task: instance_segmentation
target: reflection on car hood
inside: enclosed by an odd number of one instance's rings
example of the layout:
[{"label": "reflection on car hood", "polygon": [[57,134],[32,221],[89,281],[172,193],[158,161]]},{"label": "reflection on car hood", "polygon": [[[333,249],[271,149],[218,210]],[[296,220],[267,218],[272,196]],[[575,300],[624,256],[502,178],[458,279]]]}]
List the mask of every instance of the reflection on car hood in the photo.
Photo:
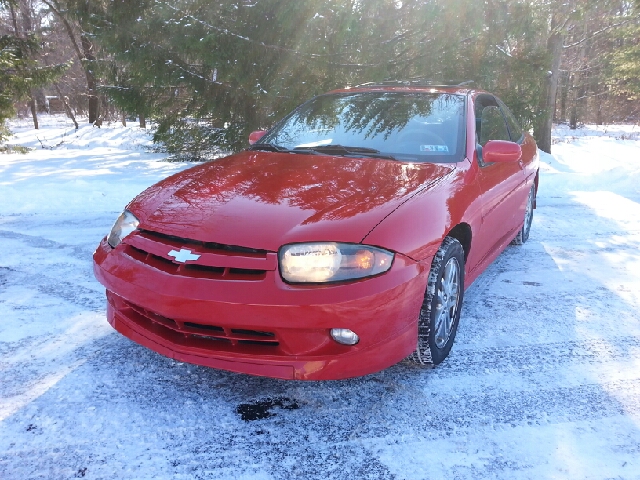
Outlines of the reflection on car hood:
[{"label": "reflection on car hood", "polygon": [[130,204],[129,209],[140,219],[142,228],[180,237],[274,251],[284,244],[307,241],[326,241],[359,242],[383,219],[414,194],[427,188],[453,170],[454,166],[427,164],[412,164],[376,159],[247,151],[189,169],[166,179],[146,190]]}]

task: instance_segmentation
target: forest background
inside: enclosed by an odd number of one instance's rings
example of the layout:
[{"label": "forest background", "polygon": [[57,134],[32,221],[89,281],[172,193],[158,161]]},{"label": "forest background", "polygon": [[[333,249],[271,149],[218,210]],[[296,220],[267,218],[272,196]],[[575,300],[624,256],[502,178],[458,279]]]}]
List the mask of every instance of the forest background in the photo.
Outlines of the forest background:
[{"label": "forest background", "polygon": [[[143,128],[150,118],[157,124],[153,138],[176,159],[199,160],[246,147],[249,131],[268,127],[309,97],[337,88],[391,79],[428,80],[438,83],[467,82],[497,94],[512,109],[525,128],[532,130],[540,148],[550,153],[552,122],[567,122],[574,129],[582,123],[639,123],[640,115],[640,0],[222,0],[0,0],[0,126],[13,115],[30,116],[38,129],[38,115],[44,111],[63,111],[78,127],[78,122],[138,121]],[[9,134],[0,128],[0,141]]]}]

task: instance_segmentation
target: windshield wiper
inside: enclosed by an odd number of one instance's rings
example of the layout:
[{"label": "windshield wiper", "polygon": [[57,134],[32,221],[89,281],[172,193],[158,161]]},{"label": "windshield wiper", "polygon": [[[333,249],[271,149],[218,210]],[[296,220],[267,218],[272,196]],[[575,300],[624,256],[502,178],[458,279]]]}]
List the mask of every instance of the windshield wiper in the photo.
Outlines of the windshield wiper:
[{"label": "windshield wiper", "polygon": [[247,150],[257,150],[277,152],[290,152],[289,148],[284,147],[271,143],[257,143],[250,146]]},{"label": "windshield wiper", "polygon": [[320,153],[313,150],[296,150],[298,149],[291,150],[285,147],[280,146],[272,143],[257,143],[250,146],[247,150],[257,150],[274,152],[287,153],[299,154],[314,155],[319,155]]},{"label": "windshield wiper", "polygon": [[311,151],[333,155],[366,157],[387,159],[396,160],[394,156],[382,153],[378,150],[364,147],[353,147],[333,144],[331,145],[321,145],[310,147],[295,147],[293,151]]}]

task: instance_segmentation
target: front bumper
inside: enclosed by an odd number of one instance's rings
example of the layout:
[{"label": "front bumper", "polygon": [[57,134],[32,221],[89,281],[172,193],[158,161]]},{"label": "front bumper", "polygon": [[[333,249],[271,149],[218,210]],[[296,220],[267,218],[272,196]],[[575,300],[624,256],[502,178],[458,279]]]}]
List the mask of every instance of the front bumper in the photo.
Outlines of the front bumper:
[{"label": "front bumper", "polygon": [[[415,349],[417,336],[417,320],[427,282],[428,267],[398,254],[390,271],[380,276],[351,283],[317,286],[295,286],[284,283],[276,270],[268,270],[261,279],[217,279],[177,276],[139,261],[125,253],[126,245],[113,249],[103,240],[94,254],[94,273],[107,290],[109,323],[118,331],[134,341],[163,355],[181,361],[241,373],[287,379],[318,380],[349,378],[379,371],[400,361]],[[360,342],[354,346],[341,345],[330,338],[330,328],[348,328],[359,334]]]}]

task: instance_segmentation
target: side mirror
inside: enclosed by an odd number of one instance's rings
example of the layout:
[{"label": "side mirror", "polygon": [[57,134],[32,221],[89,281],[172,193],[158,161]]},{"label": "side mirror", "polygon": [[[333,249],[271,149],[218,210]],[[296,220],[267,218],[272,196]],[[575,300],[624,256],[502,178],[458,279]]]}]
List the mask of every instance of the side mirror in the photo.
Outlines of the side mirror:
[{"label": "side mirror", "polygon": [[482,149],[482,160],[487,163],[500,162],[502,163],[507,162],[514,162],[520,160],[522,156],[522,151],[520,145],[514,142],[499,140],[491,140],[486,143]]},{"label": "side mirror", "polygon": [[263,130],[253,131],[249,136],[249,144],[252,145],[259,141],[267,132]]}]

